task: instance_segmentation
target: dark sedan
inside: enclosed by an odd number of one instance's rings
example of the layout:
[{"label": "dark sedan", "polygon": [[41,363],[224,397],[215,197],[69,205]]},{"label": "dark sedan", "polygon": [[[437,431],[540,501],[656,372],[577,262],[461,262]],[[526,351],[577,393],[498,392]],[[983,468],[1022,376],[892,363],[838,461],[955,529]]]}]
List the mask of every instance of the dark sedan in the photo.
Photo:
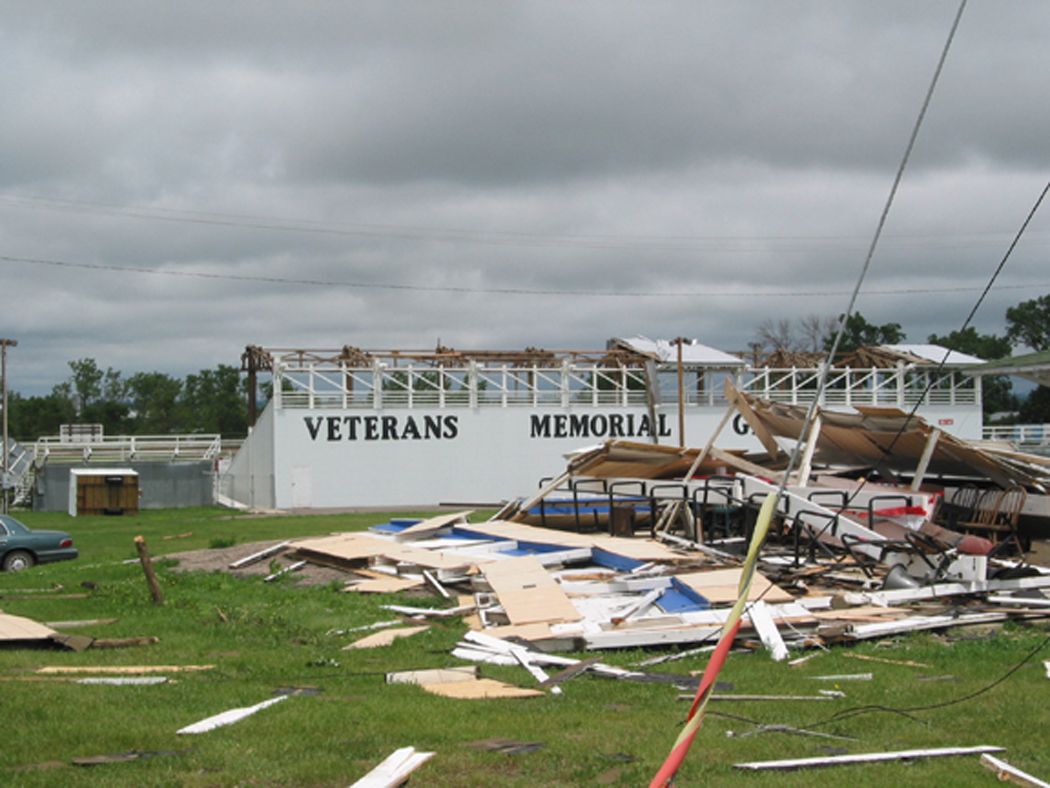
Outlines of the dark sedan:
[{"label": "dark sedan", "polygon": [[35,564],[74,559],[78,557],[78,550],[73,547],[73,540],[67,532],[46,530],[31,530],[15,518],[5,515],[0,515],[0,567],[5,571],[20,571],[31,567]]}]

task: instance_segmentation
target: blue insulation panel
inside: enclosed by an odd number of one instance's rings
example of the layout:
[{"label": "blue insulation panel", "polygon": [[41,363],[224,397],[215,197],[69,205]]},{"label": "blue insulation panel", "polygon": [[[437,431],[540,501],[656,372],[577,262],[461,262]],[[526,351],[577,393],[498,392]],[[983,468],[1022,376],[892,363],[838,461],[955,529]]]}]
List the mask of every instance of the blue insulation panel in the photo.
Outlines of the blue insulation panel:
[{"label": "blue insulation panel", "polygon": [[656,600],[655,604],[666,613],[695,612],[710,609],[711,605],[707,599],[676,579],[672,577],[670,587]]},{"label": "blue insulation panel", "polygon": [[594,547],[592,550],[592,559],[595,564],[620,571],[630,571],[644,564],[644,562],[613,553],[600,548]]}]

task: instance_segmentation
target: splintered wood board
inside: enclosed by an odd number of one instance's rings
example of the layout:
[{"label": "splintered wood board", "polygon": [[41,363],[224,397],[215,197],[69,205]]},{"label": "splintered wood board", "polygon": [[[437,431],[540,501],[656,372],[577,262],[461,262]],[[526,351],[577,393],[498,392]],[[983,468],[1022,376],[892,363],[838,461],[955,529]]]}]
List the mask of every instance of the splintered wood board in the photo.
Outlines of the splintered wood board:
[{"label": "splintered wood board", "polygon": [[[675,575],[678,580],[713,603],[734,603],[738,595],[738,587],[742,571],[740,568],[727,568]],[[789,602],[795,598],[774,584],[760,573],[756,571],[747,600],[752,601],[760,599],[770,603]]]},{"label": "splintered wood board", "polygon": [[31,619],[23,617],[0,613],[0,641],[46,640],[56,634],[55,630]]},{"label": "splintered wood board", "polygon": [[536,697],[545,696],[543,691],[519,687],[492,679],[474,679],[465,681],[432,683],[421,685],[423,689],[430,693],[445,697],[460,699],[491,699]]},{"label": "splintered wood board", "polygon": [[484,565],[484,577],[496,594],[510,621],[514,625],[544,622],[564,622],[581,620],[581,615],[558,584],[537,559],[531,556],[522,556]]},{"label": "splintered wood board", "polygon": [[343,650],[361,649],[388,646],[398,639],[411,636],[428,629],[428,625],[383,630],[358,640],[344,647]]}]

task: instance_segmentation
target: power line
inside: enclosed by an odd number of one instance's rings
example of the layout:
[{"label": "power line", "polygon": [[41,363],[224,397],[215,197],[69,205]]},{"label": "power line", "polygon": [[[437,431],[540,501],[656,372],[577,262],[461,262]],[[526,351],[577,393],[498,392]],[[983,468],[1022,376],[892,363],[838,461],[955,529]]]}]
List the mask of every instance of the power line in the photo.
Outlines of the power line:
[{"label": "power line", "polygon": [[[165,269],[1,255],[0,261],[12,263],[107,272],[114,272],[173,277],[316,287],[489,295],[530,296],[554,296],[596,298],[774,298],[829,297],[848,295],[851,291],[816,290],[763,291],[759,290],[737,291],[722,290],[628,291],[574,290],[570,289],[423,285],[388,282],[373,282],[221,273]],[[946,287],[942,288],[892,288],[864,291],[867,296],[892,296],[935,295],[979,292],[982,287]],[[1027,290],[1050,287],[1050,282],[998,286],[998,290]]]},{"label": "power line", "polygon": [[[695,253],[701,251],[751,254],[775,252],[794,254],[811,254],[815,246],[822,249],[853,248],[864,242],[862,236],[840,235],[646,235],[568,234],[516,231],[485,230],[368,223],[326,222],[268,216],[157,207],[136,207],[103,202],[0,194],[0,203],[15,206],[76,213],[85,213],[152,221],[171,222],[220,227],[347,237],[368,240],[423,241],[497,246],[556,247],[607,250]],[[899,246],[942,249],[965,248],[978,244],[995,243],[1006,231],[984,230],[958,234],[917,233],[896,235],[890,240]]]}]

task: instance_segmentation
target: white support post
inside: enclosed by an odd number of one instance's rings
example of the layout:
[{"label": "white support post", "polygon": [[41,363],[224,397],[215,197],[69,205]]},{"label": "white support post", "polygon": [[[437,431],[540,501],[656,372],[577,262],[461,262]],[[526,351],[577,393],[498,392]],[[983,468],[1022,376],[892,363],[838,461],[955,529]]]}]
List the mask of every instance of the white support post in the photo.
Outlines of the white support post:
[{"label": "white support post", "polygon": [[375,409],[380,410],[383,408],[383,370],[381,364],[378,360],[374,360],[372,368],[373,382],[373,404]]},{"label": "white support post", "polygon": [[469,408],[476,409],[479,403],[478,389],[479,385],[477,365],[477,361],[472,359],[469,363],[468,372],[468,388]]},{"label": "white support post", "polygon": [[346,361],[344,360],[340,362],[340,375],[342,395],[342,404],[343,410],[349,406],[348,399],[349,394],[347,382],[347,368]]},{"label": "white support post", "polygon": [[806,438],[806,443],[800,463],[798,471],[796,484],[800,486],[807,486],[809,477],[811,472],[812,459],[819,436],[822,424],[819,412],[812,422],[809,434]]},{"label": "white support post", "polygon": [[917,466],[913,480],[910,487],[911,491],[918,492],[920,488],[938,440],[941,434],[941,430],[937,429],[933,429],[927,441]]},{"label": "white support post", "polygon": [[560,372],[561,404],[562,408],[569,408],[571,399],[570,396],[570,384],[569,363],[568,359],[563,359]]}]

